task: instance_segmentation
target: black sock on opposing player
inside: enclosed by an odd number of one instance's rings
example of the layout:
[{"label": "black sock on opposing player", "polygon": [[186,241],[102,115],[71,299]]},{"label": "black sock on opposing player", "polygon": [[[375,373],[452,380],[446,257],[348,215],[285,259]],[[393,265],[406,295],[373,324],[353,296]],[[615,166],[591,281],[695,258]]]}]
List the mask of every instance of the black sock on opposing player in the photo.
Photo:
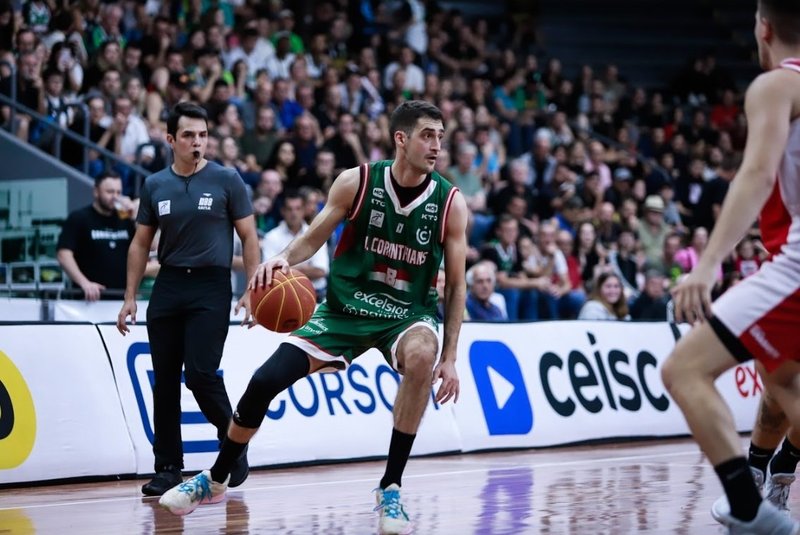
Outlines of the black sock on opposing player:
[{"label": "black sock on opposing player", "polygon": [[727,461],[715,466],[715,470],[722,484],[729,502],[732,516],[742,521],[749,522],[755,518],[762,499],[756,486],[749,466],[745,458],[741,456]]},{"label": "black sock on opposing player", "polygon": [[784,441],[781,448],[772,460],[770,464],[770,470],[771,474],[794,474],[798,463],[800,460],[800,449],[791,444],[787,437]]},{"label": "black sock on opposing player", "polygon": [[775,449],[763,448],[756,446],[751,442],[749,447],[748,464],[752,467],[759,469],[766,475],[767,468],[773,456]]},{"label": "black sock on opposing player", "polygon": [[385,473],[379,484],[380,488],[384,489],[392,484],[396,484],[401,487],[401,478],[410,454],[411,449],[416,435],[401,432],[393,427]]},{"label": "black sock on opposing player", "polygon": [[224,483],[236,462],[243,452],[248,443],[238,443],[226,437],[223,442],[219,454],[215,463],[210,470],[212,480],[218,483]]}]

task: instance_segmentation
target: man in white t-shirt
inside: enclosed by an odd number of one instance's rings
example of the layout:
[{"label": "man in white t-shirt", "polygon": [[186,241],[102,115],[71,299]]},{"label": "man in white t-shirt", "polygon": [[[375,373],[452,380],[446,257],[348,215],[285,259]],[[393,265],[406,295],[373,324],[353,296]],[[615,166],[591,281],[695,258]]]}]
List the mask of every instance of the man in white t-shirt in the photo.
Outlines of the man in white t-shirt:
[{"label": "man in white t-shirt", "polygon": [[[298,192],[288,191],[284,195],[283,204],[281,210],[281,215],[283,219],[277,227],[267,233],[262,240],[262,250],[264,258],[271,258],[283,251],[290,242],[296,237],[303,234],[308,228],[308,224],[304,221],[305,207],[305,200]],[[307,276],[312,282],[317,293],[318,301],[324,297],[327,286],[327,277],[330,267],[330,260],[327,244],[323,244],[321,248],[307,261],[293,267]]]}]

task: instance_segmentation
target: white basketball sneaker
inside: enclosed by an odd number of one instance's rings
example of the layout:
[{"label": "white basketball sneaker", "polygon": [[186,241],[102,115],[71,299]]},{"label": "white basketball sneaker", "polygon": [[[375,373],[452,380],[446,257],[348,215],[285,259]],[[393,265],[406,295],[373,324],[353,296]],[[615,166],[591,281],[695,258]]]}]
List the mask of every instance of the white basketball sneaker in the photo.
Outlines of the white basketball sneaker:
[{"label": "white basketball sneaker", "polygon": [[791,485],[796,479],[795,474],[782,473],[774,474],[768,473],[764,489],[764,497],[782,511],[788,514],[788,499]]},{"label": "white basketball sneaker", "polygon": [[230,477],[223,483],[213,482],[209,470],[205,470],[164,493],[159,500],[160,505],[174,514],[182,516],[191,513],[200,505],[218,503],[224,499]]},{"label": "white basketball sneaker", "polygon": [[400,499],[400,487],[396,484],[392,484],[385,489],[375,488],[377,504],[375,511],[380,511],[379,524],[379,535],[406,535],[412,533],[413,529],[413,525],[405,511]]},{"label": "white basketball sneaker", "polygon": [[[730,517],[730,507],[726,496],[724,494],[712,504],[711,511],[711,515],[717,522],[724,523],[722,519]],[[755,483],[761,495],[762,494],[765,478],[764,472],[757,468],[750,466],[750,469]]]}]

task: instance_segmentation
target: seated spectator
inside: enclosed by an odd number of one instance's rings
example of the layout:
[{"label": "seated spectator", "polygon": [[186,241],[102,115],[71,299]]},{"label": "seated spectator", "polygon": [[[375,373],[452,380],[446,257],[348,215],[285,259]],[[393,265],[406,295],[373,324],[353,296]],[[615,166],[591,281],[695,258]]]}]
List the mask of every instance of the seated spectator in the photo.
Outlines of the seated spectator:
[{"label": "seated spectator", "polygon": [[[305,209],[303,197],[298,192],[290,191],[284,195],[281,213],[283,219],[277,227],[266,234],[262,242],[263,258],[271,258],[284,250],[292,240],[306,232],[309,225],[304,221]],[[312,282],[317,293],[318,302],[324,298],[327,287],[327,276],[330,269],[330,261],[327,244],[323,243],[319,250],[308,260],[293,267],[307,276]]]},{"label": "seated spectator", "polygon": [[111,289],[124,290],[126,283],[126,271],[127,251],[134,234],[135,224],[128,211],[122,219],[117,207],[125,203],[126,211],[133,208],[129,199],[122,196],[122,182],[118,175],[107,173],[96,179],[93,193],[94,199],[91,205],[72,212],[64,223],[57,247],[57,258],[72,282],[83,290],[84,298],[88,301],[94,301],[99,299],[103,290]]},{"label": "seated spectator", "polygon": [[574,319],[585,302],[586,298],[581,272],[580,263],[573,253],[574,249],[574,239],[571,233],[566,230],[560,230],[557,235],[556,240],[557,245],[566,259],[567,267],[567,276],[570,286],[570,291],[561,298],[559,305],[559,317],[562,319]]},{"label": "seated spectator", "polygon": [[466,278],[468,289],[468,294],[466,300],[466,307],[467,319],[478,321],[504,321],[508,319],[505,311],[492,302],[496,282],[495,267],[491,262],[485,261],[476,264],[467,271]]},{"label": "seated spectator", "polygon": [[661,273],[655,270],[651,270],[646,273],[645,280],[644,289],[632,303],[630,307],[630,312],[631,318],[635,320],[654,321],[667,321],[667,303],[669,298],[665,291],[665,278]]},{"label": "seated spectator", "polygon": [[644,208],[644,216],[638,227],[638,232],[641,248],[645,255],[646,261],[651,264],[658,264],[662,253],[662,249],[664,241],[671,230],[664,220],[664,201],[659,195],[650,195],[645,199]]},{"label": "seated spectator", "polygon": [[526,275],[523,270],[521,260],[517,248],[517,241],[519,237],[519,222],[509,214],[503,214],[500,218],[496,230],[496,239],[485,245],[481,253],[482,258],[492,261],[497,267],[497,291],[504,296],[507,306],[508,320],[515,321],[519,319],[532,320],[538,319],[538,292],[543,286],[543,278],[535,279]]},{"label": "seated spectator", "polygon": [[578,316],[578,320],[630,320],[627,304],[620,279],[615,273],[605,272],[600,274],[595,283],[590,298],[581,309]]},{"label": "seated spectator", "polygon": [[[688,246],[678,251],[675,255],[675,260],[681,267],[685,273],[689,273],[697,264],[700,256],[708,243],[708,231],[703,227],[696,227],[691,234],[691,240]],[[723,274],[721,266],[717,267],[717,281],[720,282]]]},{"label": "seated spectator", "polygon": [[637,279],[639,272],[639,266],[643,261],[643,254],[640,260],[636,253],[636,236],[632,231],[625,229],[620,235],[616,250],[611,250],[609,253],[608,261],[613,271],[620,277],[628,297],[637,296],[639,292],[639,282]]},{"label": "seated spectator", "polygon": [[759,268],[763,260],[757,252],[753,242],[750,238],[745,238],[738,244],[734,260],[734,270],[740,273],[743,279],[755,273]]},{"label": "seated spectator", "polygon": [[671,283],[676,283],[683,273],[683,270],[679,263],[675,260],[675,256],[681,247],[682,240],[680,235],[676,233],[670,233],[664,240],[661,253],[655,262],[646,261],[647,270],[656,270]]}]

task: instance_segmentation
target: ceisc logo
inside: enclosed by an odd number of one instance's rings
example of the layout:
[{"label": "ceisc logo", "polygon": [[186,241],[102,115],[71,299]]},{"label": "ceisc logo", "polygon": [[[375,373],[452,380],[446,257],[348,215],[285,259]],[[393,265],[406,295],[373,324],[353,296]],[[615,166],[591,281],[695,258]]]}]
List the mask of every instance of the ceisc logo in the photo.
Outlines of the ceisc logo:
[{"label": "ceisc logo", "polygon": [[469,352],[469,360],[490,435],[527,435],[533,428],[534,421],[533,410],[521,370],[516,358],[507,345],[497,341],[476,341],[471,346]]},{"label": "ceisc logo", "polygon": [[34,446],[36,433],[36,416],[32,396],[22,375],[8,356],[0,350],[0,469],[10,469],[20,466],[29,456]]}]

